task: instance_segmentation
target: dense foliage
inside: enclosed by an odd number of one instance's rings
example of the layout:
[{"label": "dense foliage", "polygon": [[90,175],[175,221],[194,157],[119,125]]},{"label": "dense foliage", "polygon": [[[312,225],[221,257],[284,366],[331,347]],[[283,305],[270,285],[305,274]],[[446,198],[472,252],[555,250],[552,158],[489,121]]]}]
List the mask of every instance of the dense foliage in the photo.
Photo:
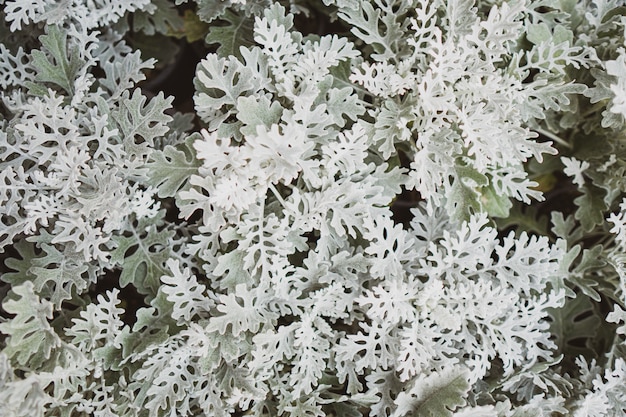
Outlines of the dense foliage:
[{"label": "dense foliage", "polygon": [[[0,0],[0,256],[3,261],[0,288],[0,416],[159,416],[456,416],[624,416],[626,410],[626,2],[619,0],[195,0]],[[149,91],[148,85],[178,59],[182,48],[203,51],[193,76],[193,112],[182,112],[172,96]]]}]

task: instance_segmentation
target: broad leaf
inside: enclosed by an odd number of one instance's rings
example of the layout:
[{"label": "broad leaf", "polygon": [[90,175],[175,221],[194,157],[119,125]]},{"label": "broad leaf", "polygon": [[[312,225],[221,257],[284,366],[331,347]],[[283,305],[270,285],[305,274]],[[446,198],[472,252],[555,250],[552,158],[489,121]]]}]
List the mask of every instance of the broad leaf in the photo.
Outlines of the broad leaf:
[{"label": "broad leaf", "polygon": [[[32,50],[32,65],[36,70],[35,77],[35,81],[42,83],[51,83],[60,87],[71,96],[75,93],[75,81],[87,63],[81,56],[78,45],[70,45],[68,50],[68,39],[66,33],[57,25],[48,26],[47,34],[41,36],[40,39],[43,50]],[[41,91],[41,87],[29,82],[28,87],[35,92]]]},{"label": "broad leaf", "polygon": [[158,150],[151,153],[151,161],[147,164],[148,170],[148,184],[158,189],[158,196],[162,198],[175,196],[180,189],[184,188],[190,177],[198,172],[198,168],[202,165],[201,161],[195,157],[196,152],[193,147],[193,142],[201,137],[199,133],[194,133],[187,138],[183,143],[175,146],[167,145],[162,151]]},{"label": "broad leaf", "polygon": [[584,194],[576,198],[574,202],[578,207],[575,213],[575,218],[580,221],[583,228],[586,232],[592,231],[596,225],[599,225],[603,223],[608,206],[605,200],[606,190],[593,186],[586,186],[582,188]]},{"label": "broad leaf", "polygon": [[401,417],[405,416],[422,417],[452,417],[456,408],[465,405],[466,401],[465,398],[470,388],[468,370],[453,368],[437,373],[436,372],[424,377],[419,377],[408,391],[401,392],[395,401],[397,408],[392,415],[392,417]]},{"label": "broad leaf", "polygon": [[[213,21],[205,38],[205,42],[210,45],[213,44],[218,45],[216,53],[221,57],[240,56],[239,46],[251,46],[254,44],[253,39],[253,20],[241,13],[237,13],[227,9],[219,18],[217,22]],[[203,20],[207,21],[207,17],[203,16]]]},{"label": "broad leaf", "polygon": [[111,239],[115,244],[115,249],[111,251],[111,263],[122,267],[119,283],[123,287],[132,284],[139,293],[154,297],[157,293],[160,286],[160,277],[168,273],[166,261],[171,258],[173,241],[175,231],[170,228],[164,228],[154,223],[148,218],[143,218],[138,221],[137,226],[130,229],[127,236],[116,236]]},{"label": "broad leaf", "polygon": [[33,283],[25,282],[24,284],[14,287],[13,291],[18,297],[14,299],[6,299],[2,305],[5,311],[16,316],[11,320],[0,324],[0,332],[8,336],[3,353],[14,359],[21,365],[28,365],[35,368],[42,365],[50,356],[53,349],[60,346],[61,342],[58,336],[51,327],[49,322],[53,316],[52,303],[35,295]]}]

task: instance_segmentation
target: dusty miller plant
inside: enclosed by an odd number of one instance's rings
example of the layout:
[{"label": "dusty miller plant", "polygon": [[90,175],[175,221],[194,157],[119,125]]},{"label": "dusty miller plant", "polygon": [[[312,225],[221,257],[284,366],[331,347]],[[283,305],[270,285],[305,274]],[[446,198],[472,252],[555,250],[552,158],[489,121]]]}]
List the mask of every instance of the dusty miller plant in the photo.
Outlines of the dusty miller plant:
[{"label": "dusty miller plant", "polygon": [[[626,3],[618,0],[549,0],[529,1],[451,0],[195,1],[135,0],[53,1],[3,0],[0,52],[0,242],[3,261],[0,333],[0,415],[5,416],[404,416],[623,416],[626,411],[626,58]],[[156,64],[129,33],[191,38],[191,31],[214,49],[196,66],[193,115],[172,111],[172,97],[143,95],[141,83]],[[308,19],[325,21],[324,30],[304,32],[297,26]],[[393,212],[412,201],[409,219],[401,222]],[[191,10],[183,19],[176,6]]]}]

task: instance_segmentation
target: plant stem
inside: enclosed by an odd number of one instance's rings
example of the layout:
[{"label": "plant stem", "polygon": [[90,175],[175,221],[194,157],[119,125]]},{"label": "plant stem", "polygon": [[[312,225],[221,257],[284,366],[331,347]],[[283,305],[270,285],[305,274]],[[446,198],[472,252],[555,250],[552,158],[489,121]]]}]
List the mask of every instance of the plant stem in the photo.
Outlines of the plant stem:
[{"label": "plant stem", "polygon": [[566,147],[569,149],[572,149],[572,145],[560,137],[551,132],[550,132],[539,127],[533,127],[532,130],[533,130],[540,134],[545,136]]}]

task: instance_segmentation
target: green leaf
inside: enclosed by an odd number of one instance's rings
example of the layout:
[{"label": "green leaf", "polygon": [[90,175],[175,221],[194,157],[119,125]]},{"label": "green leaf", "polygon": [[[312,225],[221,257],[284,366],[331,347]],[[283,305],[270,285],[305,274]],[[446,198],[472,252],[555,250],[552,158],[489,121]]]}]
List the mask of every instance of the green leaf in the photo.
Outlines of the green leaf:
[{"label": "green leaf", "polygon": [[534,24],[527,26],[527,39],[531,42],[536,45],[549,42],[557,45],[565,42],[572,43],[573,39],[573,35],[572,31],[561,25],[556,25],[552,32],[546,23],[542,22],[542,23]]},{"label": "green leaf", "polygon": [[194,85],[196,89],[194,96],[195,109],[199,117],[209,125],[209,130],[216,130],[233,112],[239,97],[256,92],[258,87],[255,82],[253,70],[246,66],[234,57],[220,58],[215,54],[210,54],[198,64],[194,81]]},{"label": "green leaf", "polygon": [[227,11],[227,7],[231,5],[231,0],[197,0],[198,6],[197,13],[201,20],[210,23],[214,20],[219,17]]},{"label": "green leaf", "polygon": [[247,97],[239,97],[237,100],[237,119],[244,123],[240,129],[242,134],[247,135],[254,135],[257,131],[256,126],[264,126],[269,129],[271,125],[277,123],[280,119],[283,109],[281,105],[276,101],[271,102],[266,96],[258,97],[251,96]]},{"label": "green leaf", "polygon": [[53,349],[61,345],[61,340],[51,327],[49,321],[53,316],[51,303],[35,294],[33,283],[26,282],[13,288],[13,292],[20,298],[16,299],[6,299],[3,303],[3,308],[7,313],[15,315],[15,317],[0,324],[0,332],[9,336],[6,342],[6,347],[2,350],[8,357],[16,359],[19,364],[36,368],[42,365],[50,356]]},{"label": "green leaf", "polygon": [[52,302],[56,309],[60,310],[63,301],[72,299],[73,291],[80,294],[86,289],[95,276],[91,267],[85,263],[83,255],[75,252],[73,244],[67,244],[64,250],[59,250],[55,245],[49,244],[53,237],[43,230],[40,236],[28,238],[30,242],[35,240],[42,251],[41,255],[35,252],[35,245],[24,241],[18,241],[14,246],[21,259],[13,258],[6,259],[5,264],[16,272],[3,273],[1,279],[13,286],[19,285],[29,281],[33,284],[36,293]]},{"label": "green leaf", "polygon": [[570,270],[580,251],[580,246],[576,245],[569,250],[567,250],[567,242],[563,239],[559,239],[555,245],[565,253],[561,257],[558,272],[554,275],[554,279],[552,283],[554,290],[558,291],[562,290],[565,291],[565,297],[572,298],[576,297],[576,293],[565,281],[569,278],[571,274]]},{"label": "green leaf", "polygon": [[584,234],[581,228],[576,226],[576,222],[573,216],[571,215],[564,217],[561,212],[551,212],[551,223],[553,224],[552,231],[557,237],[564,239],[567,243],[568,247],[572,247],[572,245],[582,239]]},{"label": "green leaf", "polygon": [[132,38],[129,39],[129,43],[135,50],[139,50],[141,53],[141,58],[144,60],[149,60],[153,59],[158,62],[157,66],[166,67],[169,65],[175,65],[175,61],[179,53],[181,44],[171,37],[157,33],[153,35],[148,35],[143,32],[135,32]]},{"label": "green leaf", "polygon": [[556,309],[550,309],[549,312],[551,319],[550,331],[553,336],[558,347],[558,352],[565,355],[566,360],[572,360],[578,356],[582,355],[588,358],[592,358],[596,356],[591,348],[590,343],[596,336],[598,329],[603,321],[597,314],[591,301],[588,297],[579,294],[576,298],[567,298],[565,304],[562,308]]},{"label": "green leaf", "polygon": [[552,34],[547,24],[543,22],[537,24],[527,25],[527,39],[531,42],[536,45],[550,41],[552,37]]},{"label": "green leaf", "polygon": [[188,136],[184,142],[175,146],[167,145],[163,151],[156,150],[151,153],[151,161],[147,164],[148,170],[148,184],[158,189],[158,196],[162,198],[175,196],[178,191],[185,186],[191,175],[196,174],[198,169],[203,164],[195,156],[195,151],[192,143],[202,137],[198,132]]},{"label": "green leaf", "polygon": [[446,208],[452,219],[458,222],[468,220],[472,214],[480,212],[482,207],[478,190],[482,187],[488,185],[488,178],[470,166],[456,166],[456,177],[447,193],[447,199]]},{"label": "green leaf", "polygon": [[166,341],[170,336],[169,332],[170,328],[176,328],[175,321],[171,318],[172,304],[166,298],[165,294],[159,292],[158,296],[151,301],[151,306],[138,309],[136,313],[136,321],[133,326],[131,332],[124,332],[120,337],[120,341],[123,348],[122,356],[125,357],[144,351],[151,346],[158,345]]},{"label": "green leaf", "polygon": [[183,18],[180,17],[176,8],[169,0],[151,0],[149,7],[135,11],[132,15],[132,27],[134,32],[141,31],[147,35],[153,35],[157,33],[165,35],[177,34],[183,32]]},{"label": "green leaf", "polygon": [[71,342],[85,352],[94,352],[100,349],[108,347],[120,347],[116,339],[121,333],[124,326],[121,316],[124,312],[124,309],[119,307],[120,301],[118,297],[119,293],[119,289],[115,288],[113,290],[97,296],[97,302],[88,304],[85,310],[80,312],[80,317],[73,318],[71,327],[65,329],[65,335],[72,337]]},{"label": "green leaf", "polygon": [[222,314],[211,317],[209,323],[206,328],[206,332],[218,332],[223,335],[226,334],[234,336],[236,338],[246,332],[257,333],[262,326],[274,322],[278,315],[278,313],[268,310],[259,300],[256,289],[248,290],[245,284],[238,284],[233,292],[225,295],[221,295],[216,308]]},{"label": "green leaf", "polygon": [[[42,50],[34,50],[31,52],[32,58],[32,63],[36,70],[35,80],[40,83],[51,83],[60,87],[71,96],[74,94],[74,83],[79,74],[87,63],[80,56],[77,46],[72,46],[68,51],[66,32],[56,25],[47,26],[47,33],[38,37],[43,47]],[[32,93],[41,90],[41,86],[34,83],[27,83],[27,86]]]},{"label": "green leaf", "polygon": [[494,217],[507,218],[513,205],[510,198],[504,194],[498,194],[494,189],[492,185],[491,185],[482,189],[482,195],[481,200],[484,208],[490,216]]},{"label": "green leaf", "polygon": [[209,370],[219,365],[222,359],[227,362],[231,362],[235,361],[250,350],[252,346],[245,337],[235,337],[232,333],[228,332],[223,334],[216,330],[210,333],[209,343],[216,353],[207,358],[208,360],[203,363]]},{"label": "green leaf", "polygon": [[345,402],[333,402],[328,406],[332,411],[332,415],[348,417],[362,417],[363,415],[358,405]]},{"label": "green leaf", "polygon": [[[587,89],[583,95],[589,98],[592,105],[612,98],[614,94],[611,90],[610,85],[616,82],[616,77],[610,75],[604,70],[597,68],[591,68],[589,72],[594,77],[594,87]],[[591,142],[595,143],[596,141]]]},{"label": "green leaf", "polygon": [[378,144],[378,148],[386,159],[396,152],[395,145],[406,138],[407,123],[413,119],[412,113],[414,106],[411,100],[405,100],[399,103],[395,100],[391,99],[387,99],[382,104],[377,111],[374,124],[373,137],[373,141]]},{"label": "green leaf", "polygon": [[580,221],[584,231],[589,232],[593,230],[595,226],[603,223],[608,206],[604,198],[606,194],[606,190],[593,186],[585,186],[583,189],[583,195],[576,198],[574,202],[578,207],[575,213],[575,218]]},{"label": "green leaf", "polygon": [[331,115],[333,122],[339,127],[345,127],[347,118],[355,122],[365,111],[363,104],[353,92],[352,88],[347,87],[342,89],[332,88],[328,91],[326,104],[328,114]]},{"label": "green leaf", "polygon": [[142,94],[140,89],[136,89],[131,97],[129,91],[125,91],[122,95],[120,101],[120,107],[113,111],[112,115],[119,128],[126,151],[131,155],[141,155],[147,152],[146,148],[153,148],[155,138],[165,135],[169,130],[168,123],[172,122],[172,117],[165,113],[171,106],[174,97],[169,97],[165,98],[162,92],[153,98],[146,104],[147,97]]},{"label": "green leaf", "polygon": [[32,266],[32,261],[40,256],[35,251],[35,245],[25,240],[18,240],[13,244],[13,248],[19,256],[19,258],[14,257],[8,258],[4,261],[5,265],[13,271],[0,274],[0,280],[10,284],[12,287],[23,284],[24,282],[31,281],[36,276],[29,270]]},{"label": "green leaf", "polygon": [[561,43],[566,42],[571,45],[573,42],[573,32],[569,29],[562,25],[558,25],[554,28],[553,33],[552,42],[557,45]]},{"label": "green leaf", "polygon": [[[255,44],[253,34],[253,21],[241,13],[237,14],[230,10],[226,10],[220,17],[220,25],[216,24],[218,22],[213,22],[208,33],[205,38],[205,42],[210,45],[214,44],[219,45],[216,52],[221,57],[236,56],[240,56],[239,49],[240,46],[251,46]],[[201,15],[200,18],[204,21],[210,21]]]},{"label": "green leaf", "polygon": [[73,250],[73,244],[68,245],[63,252],[59,251],[55,245],[41,242],[40,246],[46,254],[45,256],[33,259],[32,266],[29,272],[33,273],[36,277],[33,282],[36,290],[39,294],[48,298],[55,305],[57,309],[61,309],[61,304],[63,300],[67,300],[72,298],[72,289],[74,288],[78,294],[82,293],[88,286],[89,282],[89,278],[85,276],[88,272],[88,266],[85,262],[82,253],[78,253]]},{"label": "green leaf", "polygon": [[[602,245],[597,245],[590,249],[584,249],[579,261],[577,261],[581,252],[581,245],[577,244],[567,251],[561,258],[559,265],[559,271],[557,275],[559,284],[559,288],[563,288],[566,292],[566,296],[572,298],[577,296],[570,286],[564,284],[565,280],[573,284],[585,295],[597,302],[601,302],[601,295],[593,288],[599,285],[598,279],[594,276],[605,264]],[[565,243],[562,239],[560,242]]]},{"label": "green leaf", "polygon": [[202,39],[209,30],[211,26],[199,18],[198,15],[191,10],[187,9],[189,10],[185,10],[183,17],[183,35],[188,43],[192,43]]},{"label": "green leaf", "polygon": [[601,295],[593,288],[599,285],[597,280],[588,278],[588,276],[600,270],[606,263],[603,259],[602,253],[604,249],[602,245],[597,245],[592,248],[583,250],[582,258],[576,267],[569,276],[569,281],[573,283],[586,295],[597,302],[601,302]]},{"label": "green leaf", "polygon": [[222,254],[219,258],[213,274],[220,277],[218,283],[220,289],[225,289],[233,292],[237,285],[240,284],[253,285],[255,281],[248,271],[244,267],[244,258],[247,252],[237,249],[232,250],[232,251]]},{"label": "green leaf", "polygon": [[[147,373],[152,378],[141,385],[141,391],[137,396],[141,405],[144,389],[148,400],[143,407],[148,411],[148,415],[155,416],[169,414],[168,411],[188,400],[199,378],[196,374],[193,356],[188,354],[181,354],[185,348],[176,345],[160,349],[144,363],[143,371],[148,368]],[[141,381],[141,371],[134,375]],[[188,412],[182,411],[179,415],[189,415]],[[243,385],[234,383],[232,387],[238,387]],[[153,362],[156,355],[157,361]],[[169,339],[168,343],[175,339]],[[163,409],[163,414],[159,411]]]},{"label": "green leaf", "polygon": [[[374,6],[368,2],[361,2],[359,6],[354,9],[345,8],[339,11],[338,16],[347,23],[348,23],[352,33],[359,38],[367,45],[372,48],[373,52],[372,57],[379,62],[393,57],[395,52],[399,49],[398,45],[404,37],[404,34],[400,24],[397,20],[395,13],[388,13],[380,8]],[[391,7],[387,10],[391,11]]]},{"label": "green leaf", "polygon": [[514,201],[510,210],[506,217],[496,219],[499,230],[504,230],[514,226],[517,235],[524,231],[541,235],[548,235],[548,220],[547,216],[543,215],[538,212],[537,207],[526,205],[518,201]]},{"label": "green leaf", "polygon": [[571,97],[575,97],[580,94],[584,93],[587,89],[585,85],[572,82],[564,82],[559,79],[547,78],[538,76],[533,83],[529,85],[529,99],[522,104],[521,108],[524,120],[526,120],[532,117],[538,119],[545,119],[548,114],[545,110],[564,111],[572,102]]},{"label": "green leaf", "polygon": [[416,417],[451,417],[455,409],[460,406],[463,406],[466,402],[465,398],[470,388],[468,380],[469,376],[469,372],[464,369],[450,369],[437,373],[433,373],[421,379],[417,380],[412,388],[407,392],[401,392],[397,397],[395,402],[398,406],[391,417],[400,417],[409,415]]},{"label": "green leaf", "polygon": [[145,71],[150,70],[154,68],[155,60],[153,59],[146,61],[142,60],[140,50],[133,53],[120,57],[101,61],[100,65],[105,74],[97,80],[99,85],[107,89],[110,93],[110,98],[105,99],[104,94],[96,99],[105,104],[99,103],[97,106],[108,110],[108,101],[118,99],[126,90],[134,87],[136,83],[145,80]]},{"label": "green leaf", "polygon": [[[163,228],[153,222],[153,219],[142,218],[138,222],[137,226],[132,228],[126,236],[114,236],[112,240],[116,246],[111,252],[111,263],[121,266],[121,274],[119,280],[122,287],[132,284],[139,293],[155,297],[160,286],[160,277],[169,272],[165,264],[172,254],[171,246],[175,234],[174,230]],[[162,210],[160,215],[165,214]]]}]

